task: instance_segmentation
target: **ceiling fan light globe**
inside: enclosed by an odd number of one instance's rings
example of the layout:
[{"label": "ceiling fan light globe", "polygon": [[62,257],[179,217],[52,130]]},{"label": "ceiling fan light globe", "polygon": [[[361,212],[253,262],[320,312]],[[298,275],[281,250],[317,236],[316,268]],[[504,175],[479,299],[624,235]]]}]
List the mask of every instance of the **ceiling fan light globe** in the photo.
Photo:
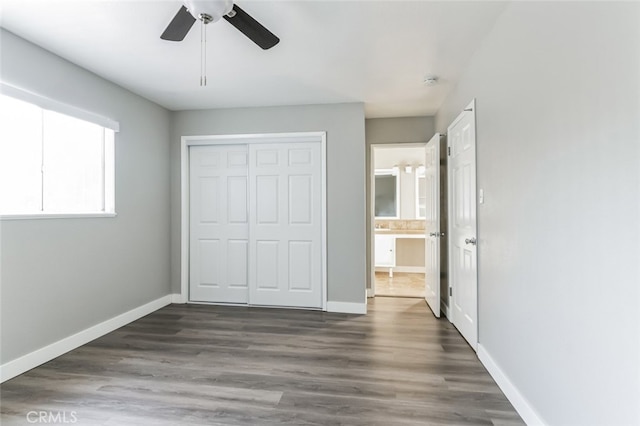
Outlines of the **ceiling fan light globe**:
[{"label": "ceiling fan light globe", "polygon": [[183,0],[184,5],[188,10],[196,19],[201,19],[200,16],[205,16],[210,17],[209,22],[216,22],[231,11],[233,7],[233,0]]}]

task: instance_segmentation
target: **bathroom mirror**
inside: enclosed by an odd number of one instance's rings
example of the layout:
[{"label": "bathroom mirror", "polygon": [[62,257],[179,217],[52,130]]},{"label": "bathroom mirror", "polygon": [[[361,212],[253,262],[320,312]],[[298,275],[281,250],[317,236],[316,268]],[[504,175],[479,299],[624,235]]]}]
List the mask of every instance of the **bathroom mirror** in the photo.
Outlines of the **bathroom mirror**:
[{"label": "bathroom mirror", "polygon": [[399,218],[399,181],[396,170],[376,169],[375,174],[375,218],[385,218],[390,219]]}]

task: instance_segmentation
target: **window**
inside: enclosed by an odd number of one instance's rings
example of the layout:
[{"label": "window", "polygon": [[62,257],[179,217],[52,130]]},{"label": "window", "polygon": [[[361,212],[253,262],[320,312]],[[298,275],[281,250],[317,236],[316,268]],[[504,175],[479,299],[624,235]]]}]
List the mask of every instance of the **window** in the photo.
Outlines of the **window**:
[{"label": "window", "polygon": [[0,214],[3,218],[22,217],[49,217],[73,215],[114,215],[114,130],[88,121],[58,112],[12,97],[0,94]]}]

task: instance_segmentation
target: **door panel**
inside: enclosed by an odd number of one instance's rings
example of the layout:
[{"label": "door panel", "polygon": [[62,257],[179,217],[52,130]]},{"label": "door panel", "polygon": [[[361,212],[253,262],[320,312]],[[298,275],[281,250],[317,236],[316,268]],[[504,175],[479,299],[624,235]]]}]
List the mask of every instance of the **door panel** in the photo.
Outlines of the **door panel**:
[{"label": "door panel", "polygon": [[227,243],[228,262],[226,266],[227,268],[227,280],[229,287],[241,288],[246,291],[248,287],[247,261],[248,259],[248,240],[228,240]]},{"label": "door panel", "polygon": [[256,167],[250,167],[249,178],[254,185],[250,185],[250,258],[256,258],[255,264],[249,266],[250,304],[318,308],[322,308],[322,284],[323,280],[322,265],[322,162],[321,145],[317,143],[282,143],[278,144],[258,144],[249,146],[249,154]]},{"label": "door panel", "polygon": [[477,234],[476,211],[476,151],[475,128],[475,106],[473,102],[452,124],[448,129],[448,136],[450,152],[449,163],[449,187],[450,191],[449,214],[451,219],[449,223],[450,283],[452,290],[452,322],[475,351],[477,344]]},{"label": "door panel", "polygon": [[426,145],[425,180],[425,233],[425,299],[436,317],[440,317],[440,196],[440,134],[436,134]]},{"label": "door panel", "polygon": [[219,177],[211,177],[201,176],[196,184],[199,185],[199,190],[198,195],[200,200],[199,207],[199,215],[200,213],[199,221],[202,223],[218,223],[219,219],[218,209],[219,203],[219,196],[218,192],[219,184]]},{"label": "door panel", "polygon": [[289,200],[295,200],[295,202],[289,204],[289,224],[303,224],[310,225],[312,218],[312,201],[313,189],[311,176],[305,175],[307,176],[289,176]]},{"label": "door panel", "polygon": [[229,176],[227,179],[227,215],[229,223],[242,224],[248,224],[247,211],[247,178],[244,176]]},{"label": "door panel", "polygon": [[255,286],[251,286],[255,289],[254,292],[259,292],[263,290],[279,290],[279,248],[279,241],[257,240],[255,246],[255,274],[254,278]]},{"label": "door panel", "polygon": [[248,163],[247,158],[248,150],[246,144],[232,146],[190,146],[190,193],[194,196],[190,197],[190,275],[189,280],[190,300],[195,301],[238,303],[248,303],[248,281],[247,276],[248,254],[247,173]]},{"label": "door panel", "polygon": [[220,240],[216,239],[199,240],[198,249],[195,254],[200,259],[211,259],[208,261],[199,262],[200,277],[199,282],[200,286],[206,286],[219,288],[220,282],[219,264],[218,260],[220,257]]},{"label": "door panel", "polygon": [[289,149],[289,166],[302,165],[312,165],[312,157],[311,152],[307,149]]},{"label": "door panel", "polygon": [[257,176],[255,180],[255,199],[256,223],[261,225],[274,224],[278,224],[279,212],[279,187],[278,176]]},{"label": "door panel", "polygon": [[312,290],[313,280],[311,275],[313,258],[312,257],[313,248],[311,242],[301,241],[289,241],[289,290],[293,291],[298,290],[308,291]]}]

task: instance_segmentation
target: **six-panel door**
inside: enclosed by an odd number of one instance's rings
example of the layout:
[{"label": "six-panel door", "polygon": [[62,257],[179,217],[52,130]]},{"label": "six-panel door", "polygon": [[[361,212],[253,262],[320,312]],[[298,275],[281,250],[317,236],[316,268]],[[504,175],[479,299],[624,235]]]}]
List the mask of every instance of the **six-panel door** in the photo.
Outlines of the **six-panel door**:
[{"label": "six-panel door", "polygon": [[440,317],[440,203],[440,134],[435,134],[426,146],[425,177],[425,230],[426,234],[425,238],[425,299],[436,317]]},{"label": "six-panel door", "polygon": [[248,303],[248,250],[249,233],[248,210],[248,147],[244,145],[232,145],[230,146],[195,146],[190,148],[190,300],[195,301],[233,303]]},{"label": "six-panel door", "polygon": [[448,129],[448,134],[450,150],[449,166],[450,209],[449,215],[450,245],[450,273],[453,292],[451,303],[452,315],[452,322],[472,347],[476,350],[478,333],[477,326],[477,232],[476,209],[476,160],[475,117],[472,106],[460,115]]},{"label": "six-panel door", "polygon": [[322,164],[321,145],[317,143],[280,143],[276,144],[256,144],[249,147],[250,165],[249,169],[250,187],[250,264],[249,269],[250,289],[250,303],[256,305],[270,305],[315,308],[322,308]]}]

